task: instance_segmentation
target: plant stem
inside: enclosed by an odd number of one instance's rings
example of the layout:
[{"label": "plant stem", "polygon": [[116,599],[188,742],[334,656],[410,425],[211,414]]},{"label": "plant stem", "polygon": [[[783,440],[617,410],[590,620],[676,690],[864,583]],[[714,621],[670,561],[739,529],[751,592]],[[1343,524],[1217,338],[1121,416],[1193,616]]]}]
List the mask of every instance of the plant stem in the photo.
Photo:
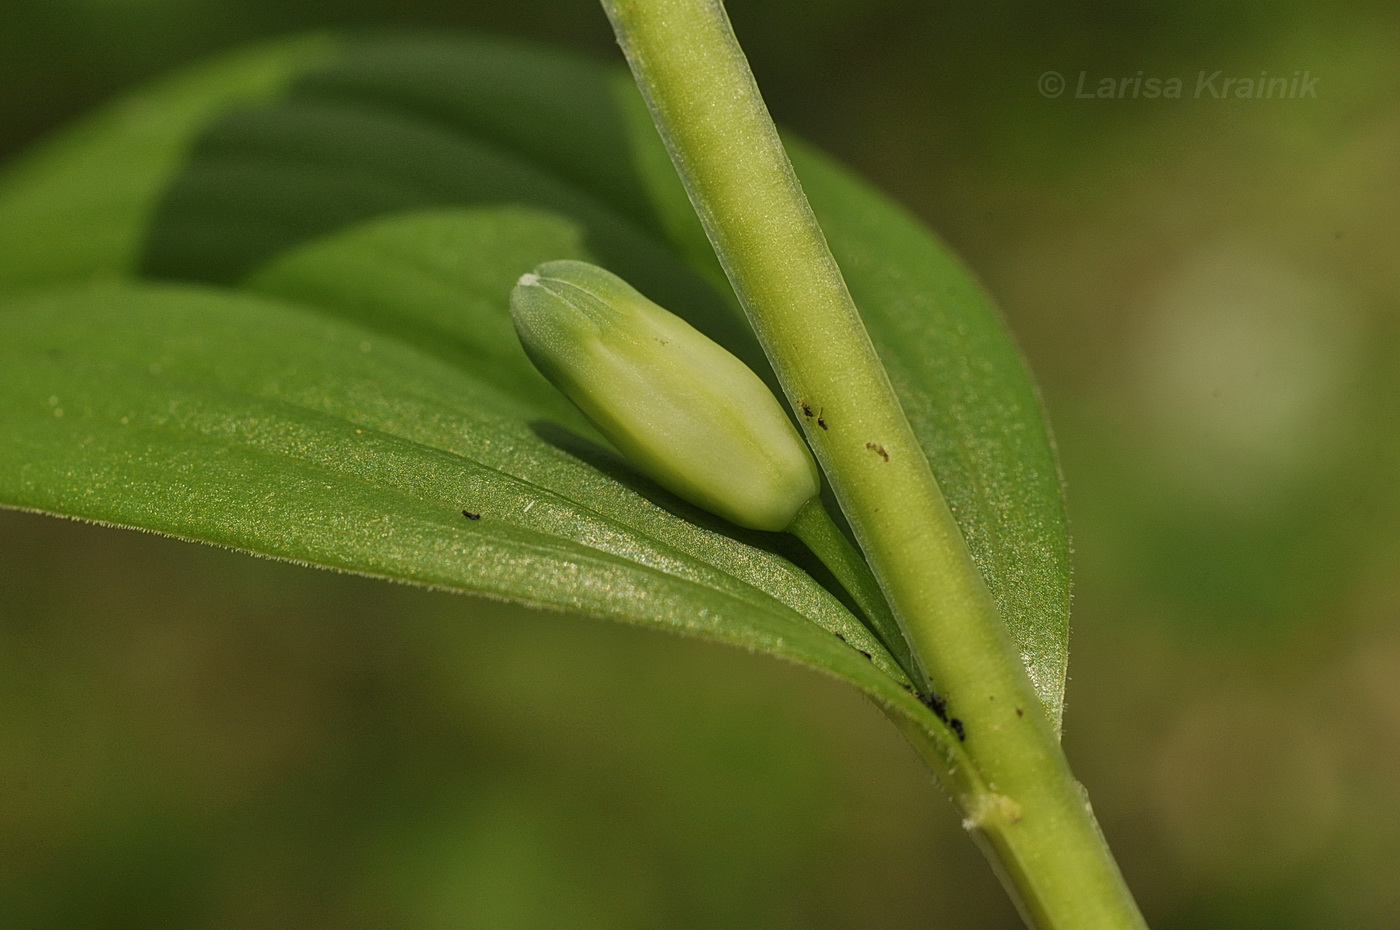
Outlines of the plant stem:
[{"label": "plant stem", "polygon": [[867,626],[909,676],[915,687],[922,691],[927,690],[928,682],[900,629],[898,623],[867,563],[827,512],[821,498],[817,495],[800,510],[787,531],[799,539],[832,573],[835,578],[850,595],[863,615]]},{"label": "plant stem", "polygon": [[891,715],[950,791],[1030,926],[1039,930],[1122,930],[1145,927],[1061,751],[1055,729],[1045,713],[903,411],[795,176],[720,0],[601,0],[704,227],[794,408],[822,410],[821,425],[799,419],[914,654],[943,700],[938,709],[965,739],[962,748],[977,771],[977,780],[949,778],[931,730]]}]

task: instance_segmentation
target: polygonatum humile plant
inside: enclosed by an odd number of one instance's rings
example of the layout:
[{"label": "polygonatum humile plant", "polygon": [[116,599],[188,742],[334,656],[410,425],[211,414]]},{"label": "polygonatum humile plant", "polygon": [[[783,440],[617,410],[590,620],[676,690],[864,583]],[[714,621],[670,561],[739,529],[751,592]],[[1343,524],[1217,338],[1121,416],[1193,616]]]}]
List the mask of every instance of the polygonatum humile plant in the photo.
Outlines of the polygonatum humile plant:
[{"label": "polygonatum humile plant", "polygon": [[[434,36],[315,37],[253,48],[168,80],[106,110],[24,158],[0,183],[0,505],[229,546],[277,558],[685,633],[800,663],[856,686],[901,730],[942,783],[1033,927],[1133,927],[1142,925],[1059,748],[1068,620],[1068,543],[1057,466],[1032,383],[992,304],[948,250],[910,215],[798,140],[778,139],[718,0],[606,0],[604,5],[634,72],[512,43]],[[745,520],[676,485],[669,491],[612,451],[607,437],[534,368],[515,336],[509,297],[521,277],[558,260],[602,266],[738,359],[777,392],[820,467],[826,488],[817,508],[841,515],[797,534],[834,567],[825,585],[785,555],[772,520]]]}]

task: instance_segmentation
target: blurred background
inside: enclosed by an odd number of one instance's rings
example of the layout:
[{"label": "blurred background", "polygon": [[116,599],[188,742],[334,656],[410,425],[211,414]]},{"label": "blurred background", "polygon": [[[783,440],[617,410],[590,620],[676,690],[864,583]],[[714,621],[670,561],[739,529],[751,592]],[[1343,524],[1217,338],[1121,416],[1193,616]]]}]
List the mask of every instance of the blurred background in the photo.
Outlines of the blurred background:
[{"label": "blurred background", "polygon": [[[1067,475],[1078,570],[1065,744],[1153,928],[1393,928],[1400,916],[1400,272],[1400,29],[1390,0],[1037,3],[1015,0],[969,8],[911,0],[730,0],[731,15],[775,115],[867,175],[942,232],[997,296],[1043,388]],[[702,643],[323,573],[161,539],[6,512],[0,515],[0,919],[5,928],[873,928],[1016,928],[1016,917],[946,803],[890,726],[852,690],[798,669]],[[9,0],[0,7],[0,156],[9,156],[111,96],[210,52],[293,31],[382,24],[432,26],[530,37],[616,57],[603,15],[591,0],[454,3],[414,0]],[[1261,76],[1302,80],[1282,99],[1215,98],[1224,80]],[[1145,97],[1150,79],[1183,81],[1179,100]]]}]

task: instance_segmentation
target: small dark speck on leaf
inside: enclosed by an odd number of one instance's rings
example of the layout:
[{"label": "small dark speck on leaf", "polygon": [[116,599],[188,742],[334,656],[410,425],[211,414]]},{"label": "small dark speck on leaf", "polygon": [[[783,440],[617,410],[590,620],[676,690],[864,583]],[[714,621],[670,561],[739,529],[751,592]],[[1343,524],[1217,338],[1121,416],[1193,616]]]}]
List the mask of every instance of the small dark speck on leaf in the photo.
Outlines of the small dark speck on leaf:
[{"label": "small dark speck on leaf", "polygon": [[888,453],[882,445],[872,442],[866,442],[866,448],[882,457],[887,462],[891,459]]},{"label": "small dark speck on leaf", "polygon": [[478,513],[474,513],[463,509],[461,512],[463,516],[469,520],[479,520],[482,516]]},{"label": "small dark speck on leaf", "polygon": [[960,741],[965,741],[966,737],[965,728],[962,722],[959,718],[950,718],[948,722],[949,726],[955,731]]},{"label": "small dark speck on leaf", "polygon": [[819,410],[817,418],[817,425],[824,430],[828,430],[829,428],[824,418],[824,407]]},{"label": "small dark speck on leaf", "polygon": [[1023,709],[1019,708],[1015,708],[1015,712],[1018,717],[1023,717],[1024,713]]},{"label": "small dark speck on leaf", "polygon": [[805,418],[810,419],[813,417],[813,412],[809,405],[804,401],[801,401],[800,406],[802,413]]}]

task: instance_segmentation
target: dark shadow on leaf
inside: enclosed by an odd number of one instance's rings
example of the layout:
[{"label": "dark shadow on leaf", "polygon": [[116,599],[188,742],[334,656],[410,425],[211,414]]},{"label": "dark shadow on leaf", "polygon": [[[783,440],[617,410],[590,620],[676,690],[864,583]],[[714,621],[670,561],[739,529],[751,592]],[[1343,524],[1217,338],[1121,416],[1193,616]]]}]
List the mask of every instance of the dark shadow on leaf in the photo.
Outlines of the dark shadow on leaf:
[{"label": "dark shadow on leaf", "polygon": [[657,302],[680,314],[749,361],[755,345],[741,313],[674,253],[637,172],[613,86],[614,70],[596,62],[519,43],[457,37],[391,34],[354,39],[343,58],[300,77],[278,100],[224,114],[200,135],[157,203],[140,261],[143,275],[231,286],[288,249],[376,218],[415,211],[456,207],[518,205],[566,217],[578,225],[590,254]]}]

